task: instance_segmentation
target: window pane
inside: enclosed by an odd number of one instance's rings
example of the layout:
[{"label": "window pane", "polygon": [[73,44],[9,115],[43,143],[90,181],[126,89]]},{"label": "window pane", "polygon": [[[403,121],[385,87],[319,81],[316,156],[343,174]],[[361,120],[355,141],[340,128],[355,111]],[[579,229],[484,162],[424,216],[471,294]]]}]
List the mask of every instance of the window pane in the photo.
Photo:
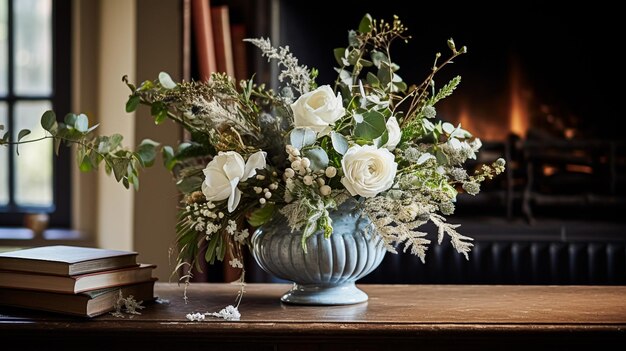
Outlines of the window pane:
[{"label": "window pane", "polygon": [[15,18],[14,26],[15,32],[14,70],[15,74],[15,93],[27,95],[50,95],[52,90],[51,45],[52,40],[51,29],[51,0],[22,0],[13,2]]},{"label": "window pane", "polygon": [[[0,146],[0,206],[8,204],[9,199],[8,174],[8,147],[4,146]],[[0,131],[0,138],[6,133],[7,127],[8,114],[6,103],[0,102],[0,125],[5,125],[5,130]]]},{"label": "window pane", "polygon": [[[53,151],[51,138],[46,140],[25,144],[19,146],[19,156],[14,157],[15,181],[15,203],[21,206],[52,206],[53,202],[52,179],[52,161]],[[51,109],[51,104],[47,101],[16,102],[14,119],[15,123],[14,138],[17,139],[18,131],[24,129],[29,129],[33,132],[22,140],[27,140],[40,138],[46,134],[40,124],[41,115],[47,110]]]},{"label": "window pane", "polygon": [[[8,8],[8,0],[0,0],[0,96],[5,96],[8,91],[8,56],[8,22],[7,18]],[[0,197],[1,200],[1,194]]]}]

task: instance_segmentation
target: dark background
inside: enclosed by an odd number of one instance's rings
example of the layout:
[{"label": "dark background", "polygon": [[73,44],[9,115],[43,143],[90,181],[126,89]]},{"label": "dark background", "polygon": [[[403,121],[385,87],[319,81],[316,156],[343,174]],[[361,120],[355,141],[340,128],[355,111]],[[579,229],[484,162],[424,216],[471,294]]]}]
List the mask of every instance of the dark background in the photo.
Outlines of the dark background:
[{"label": "dark background", "polygon": [[[623,17],[617,9],[599,2],[587,3],[583,6],[548,6],[539,2],[504,2],[495,5],[472,2],[453,4],[446,2],[354,1],[336,1],[320,0],[310,7],[298,1],[283,1],[281,5],[281,44],[289,46],[303,64],[320,69],[318,84],[332,83],[335,79],[333,49],[347,46],[347,30],[356,28],[363,15],[368,12],[375,18],[391,19],[395,13],[404,22],[412,38],[407,45],[399,40],[392,50],[393,60],[401,66],[399,73],[408,83],[419,83],[425,78],[436,52],[449,53],[446,43],[447,38],[453,38],[458,46],[467,45],[469,52],[435,78],[440,85],[456,74],[464,78],[460,89],[443,104],[456,104],[461,98],[470,105],[483,110],[482,118],[508,118],[501,102],[508,97],[511,65],[516,62],[519,67],[523,84],[532,90],[535,101],[548,106],[566,119],[566,123],[580,130],[580,136],[621,139],[623,132],[614,126],[621,123],[624,68],[619,52],[624,44],[622,33]],[[441,116],[453,119],[457,116]]]}]

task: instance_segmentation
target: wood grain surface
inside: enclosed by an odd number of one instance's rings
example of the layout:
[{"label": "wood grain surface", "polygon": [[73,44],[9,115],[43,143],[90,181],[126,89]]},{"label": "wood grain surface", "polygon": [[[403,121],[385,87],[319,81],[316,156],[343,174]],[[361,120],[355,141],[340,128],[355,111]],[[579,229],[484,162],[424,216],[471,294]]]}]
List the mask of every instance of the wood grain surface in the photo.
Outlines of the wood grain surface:
[{"label": "wood grain surface", "polygon": [[283,284],[248,284],[240,309],[243,319],[235,323],[212,318],[204,322],[187,322],[186,313],[216,311],[235,301],[238,285],[194,283],[187,290],[188,304],[183,300],[183,286],[159,283],[156,288],[156,294],[170,303],[151,303],[140,316],[122,319],[107,315],[88,320],[0,307],[0,340],[20,339],[38,347],[57,342],[65,348],[81,340],[105,340],[108,344],[95,344],[90,347],[132,344],[169,347],[181,343],[189,344],[186,349],[238,349],[305,350],[340,349],[344,350],[403,349],[428,349],[445,350],[449,348],[480,349],[561,349],[575,346],[608,349],[616,345],[623,346],[626,339],[626,286],[488,286],[466,285],[359,285],[371,297],[368,302],[356,305],[324,307],[285,305],[278,298],[291,287]]}]

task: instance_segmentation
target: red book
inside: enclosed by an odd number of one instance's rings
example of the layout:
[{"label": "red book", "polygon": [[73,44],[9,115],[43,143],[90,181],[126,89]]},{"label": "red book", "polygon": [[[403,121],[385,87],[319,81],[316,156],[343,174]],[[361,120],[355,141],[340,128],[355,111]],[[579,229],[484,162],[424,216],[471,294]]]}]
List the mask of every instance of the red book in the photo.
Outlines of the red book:
[{"label": "red book", "polygon": [[198,58],[198,67],[201,81],[207,81],[210,77],[211,73],[217,71],[213,28],[211,16],[210,0],[192,0],[192,16],[196,47]]},{"label": "red book", "polygon": [[224,5],[220,6],[211,7],[211,15],[213,27],[216,60],[217,64],[217,71],[220,72],[225,73],[231,77],[235,77],[235,72],[233,56],[232,42],[230,29],[229,10],[228,6]]},{"label": "red book", "polygon": [[236,80],[249,79],[248,70],[248,66],[246,44],[243,40],[247,38],[246,30],[246,26],[243,24],[231,24],[231,34],[233,54],[234,65],[235,73]]}]

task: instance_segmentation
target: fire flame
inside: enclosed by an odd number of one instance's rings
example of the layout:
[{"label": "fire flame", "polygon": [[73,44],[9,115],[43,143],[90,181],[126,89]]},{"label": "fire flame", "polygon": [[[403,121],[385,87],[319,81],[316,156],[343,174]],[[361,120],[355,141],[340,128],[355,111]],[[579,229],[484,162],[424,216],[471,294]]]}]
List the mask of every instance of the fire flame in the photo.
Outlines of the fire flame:
[{"label": "fire flame", "polygon": [[510,132],[522,137],[525,137],[529,124],[529,117],[527,101],[524,95],[524,90],[522,86],[519,64],[517,62],[513,62],[511,71],[510,82],[510,103],[509,126]]}]

